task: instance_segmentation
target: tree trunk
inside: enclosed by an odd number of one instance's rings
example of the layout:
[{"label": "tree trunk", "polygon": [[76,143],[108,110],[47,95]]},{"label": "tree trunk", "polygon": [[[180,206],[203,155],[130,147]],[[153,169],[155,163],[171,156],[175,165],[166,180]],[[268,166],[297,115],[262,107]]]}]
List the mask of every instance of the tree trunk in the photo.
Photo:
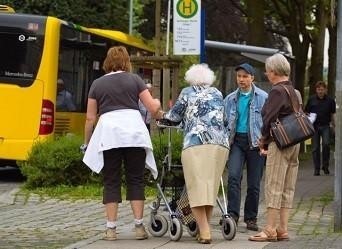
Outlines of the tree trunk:
[{"label": "tree trunk", "polygon": [[293,33],[289,38],[292,48],[293,53],[295,56],[295,72],[291,72],[295,74],[294,80],[295,78],[294,87],[299,90],[304,100],[305,73],[308,55],[308,51],[310,43],[310,39],[308,35],[309,34],[304,34],[301,41],[296,33]]},{"label": "tree trunk", "polygon": [[[271,25],[271,31],[279,34],[288,38],[292,48],[292,53],[295,57],[295,61],[294,72],[295,76],[294,85],[301,93],[304,100],[304,91],[306,71],[306,67],[308,55],[307,55],[309,47],[311,41],[310,34],[307,28],[308,25],[311,24],[312,16],[312,5],[307,1],[298,1],[292,0],[286,1],[272,0],[266,2],[271,3],[272,11],[271,15],[277,16],[278,21],[282,24],[283,30],[277,32],[277,29],[273,29]],[[278,30],[282,27],[280,25]],[[268,7],[267,5],[264,7]]]},{"label": "tree trunk", "polygon": [[332,97],[336,96],[335,95],[335,91],[336,71],[336,64],[337,56],[336,58],[337,44],[337,26],[335,25],[329,25],[328,27],[329,33],[329,37],[330,37],[329,41],[328,56],[329,56],[328,63],[328,95]]},{"label": "tree trunk", "polygon": [[324,52],[325,32],[327,17],[324,4],[322,0],[319,0],[318,3],[316,10],[317,10],[316,15],[317,24],[315,29],[312,33],[312,40],[311,44],[312,50],[311,63],[309,73],[309,81],[308,81],[310,88],[310,95],[314,94],[315,90],[314,85],[315,87],[316,82],[323,80],[323,72]]},{"label": "tree trunk", "polygon": [[265,46],[266,42],[266,36],[264,20],[264,0],[246,0],[247,11],[248,33],[248,44],[256,46],[261,46],[261,47]]}]

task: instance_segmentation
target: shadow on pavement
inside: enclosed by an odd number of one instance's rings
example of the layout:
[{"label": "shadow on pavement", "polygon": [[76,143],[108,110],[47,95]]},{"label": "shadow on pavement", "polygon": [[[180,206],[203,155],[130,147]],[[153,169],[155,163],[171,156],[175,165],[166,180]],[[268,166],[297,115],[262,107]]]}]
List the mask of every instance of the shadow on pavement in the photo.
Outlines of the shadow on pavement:
[{"label": "shadow on pavement", "polygon": [[0,182],[21,182],[25,181],[25,178],[21,173],[18,167],[6,166],[4,167],[0,167]]}]

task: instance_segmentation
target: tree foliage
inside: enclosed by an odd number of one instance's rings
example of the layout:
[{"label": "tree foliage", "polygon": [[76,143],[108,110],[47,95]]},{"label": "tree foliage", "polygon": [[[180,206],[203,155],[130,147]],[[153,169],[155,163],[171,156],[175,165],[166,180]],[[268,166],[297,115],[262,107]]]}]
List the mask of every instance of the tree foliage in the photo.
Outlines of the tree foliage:
[{"label": "tree foliage", "polygon": [[[137,29],[140,34],[147,39],[153,39],[155,36],[155,22],[156,14],[155,16],[156,1],[152,0],[145,0],[144,3],[141,19],[141,24]],[[160,22],[161,26],[161,33],[165,33],[166,32],[167,24],[167,1],[161,1],[161,14],[160,12],[161,18]]]},{"label": "tree foliage", "polygon": [[[201,0],[202,8],[205,12],[205,39],[233,43],[270,47],[277,48],[283,51],[287,51],[286,42],[290,43],[292,52],[296,59],[294,74],[296,87],[303,93],[307,78],[312,83],[322,78],[324,36],[322,36],[323,31],[327,26],[331,39],[329,49],[329,92],[333,91],[334,78],[336,73],[334,69],[336,60],[336,22],[332,21],[336,15],[333,10],[336,4],[337,0],[229,0],[225,1],[217,0]],[[7,4],[11,5],[18,12],[55,16],[84,26],[113,29],[128,32],[129,16],[129,0],[98,1],[92,0],[8,0]],[[135,31],[143,37],[152,40],[155,36],[155,0],[134,0],[134,13],[133,26]],[[206,48],[207,63],[213,66],[234,66],[243,60],[240,55],[220,50]],[[165,42],[167,19],[167,0],[161,0],[161,31],[162,43]],[[305,73],[308,67],[308,52],[311,45],[313,49],[310,74],[306,79]]]},{"label": "tree foliage", "polygon": [[[76,23],[83,26],[119,30],[124,32],[128,32],[129,16],[129,1],[125,0],[98,1],[96,0],[33,0],[29,1],[21,0],[9,0],[7,4],[15,8],[16,12],[23,13],[46,15],[55,16],[64,20]],[[142,13],[142,1],[134,0],[134,11],[135,15],[133,25],[139,25],[140,16]]]},{"label": "tree foliage", "polygon": [[[202,6],[205,12],[205,24],[206,40],[211,40],[232,43],[237,43],[242,44],[246,43],[248,35],[248,28],[247,28],[244,10],[241,6],[238,0],[221,1],[219,0],[202,0]],[[232,65],[240,63],[241,58],[235,54],[220,50],[207,48],[206,51],[207,62],[211,65],[215,66],[226,65]]]},{"label": "tree foliage", "polygon": [[[334,7],[330,5],[335,1],[325,0],[304,0],[300,1],[292,0],[266,0],[268,23],[267,29],[271,32],[276,33],[288,39],[291,45],[292,53],[295,57],[295,80],[296,86],[304,95],[304,87],[308,81],[309,85],[315,84],[319,80],[323,80],[324,40],[325,29],[330,23],[327,19],[336,13],[328,11]],[[308,60],[308,53],[310,45],[312,49],[311,61]],[[311,64],[308,77],[306,79],[305,75],[307,68]],[[329,66],[335,67],[334,59],[330,61]],[[331,48],[332,50],[330,53],[334,54],[334,48],[336,53],[336,49],[332,44]],[[330,31],[334,32],[333,27]],[[329,72],[333,74],[334,70]],[[335,37],[333,33],[331,37]],[[328,13],[334,13],[331,15]],[[332,81],[330,77],[330,82]]]},{"label": "tree foliage", "polygon": [[306,64],[308,53],[308,51],[311,39],[309,30],[307,29],[308,25],[312,26],[312,4],[308,3],[311,1],[295,1],[291,0],[287,1],[265,0],[267,4],[268,8],[266,16],[268,16],[268,25],[267,29],[271,32],[287,37],[291,45],[292,53],[297,59],[295,65],[295,85],[303,95],[304,92],[304,88]]},{"label": "tree foliage", "polygon": [[[309,83],[313,84],[318,80],[323,80],[323,61],[324,55],[323,51],[324,45],[324,31],[327,26],[332,38],[329,50],[329,55],[334,55],[336,44],[334,46],[336,25],[326,19],[332,18],[335,14],[332,10],[336,1],[326,0],[304,0],[300,1],[294,0],[244,0],[240,1],[230,0],[231,6],[233,6],[233,12],[239,15],[243,26],[247,27],[247,34],[244,38],[248,45],[254,45],[261,46],[264,44],[268,47],[277,48],[286,52],[285,42],[288,41],[295,59],[295,66],[293,71],[295,80],[295,85],[304,95],[304,89],[307,79],[309,79]],[[308,53],[310,46],[312,47],[311,68],[306,79],[306,73],[309,63]],[[335,70],[329,70],[329,82],[333,81],[332,78]],[[335,59],[331,59],[328,64],[335,68],[334,64]],[[240,33],[245,33],[243,29]],[[232,35],[232,31],[231,33],[226,35]],[[266,30],[266,35],[263,31]],[[223,8],[216,8],[221,10]]]}]

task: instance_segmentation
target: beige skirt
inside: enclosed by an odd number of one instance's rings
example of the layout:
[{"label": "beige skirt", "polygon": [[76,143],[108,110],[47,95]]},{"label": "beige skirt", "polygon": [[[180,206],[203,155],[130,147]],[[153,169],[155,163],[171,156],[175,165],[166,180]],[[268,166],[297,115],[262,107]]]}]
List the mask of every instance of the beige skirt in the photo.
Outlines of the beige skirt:
[{"label": "beige skirt", "polygon": [[190,207],[202,206],[207,205],[214,206],[218,192],[221,177],[225,167],[229,152],[228,148],[218,145],[209,144],[205,145],[192,146],[182,151],[181,157],[185,181],[188,194]]}]

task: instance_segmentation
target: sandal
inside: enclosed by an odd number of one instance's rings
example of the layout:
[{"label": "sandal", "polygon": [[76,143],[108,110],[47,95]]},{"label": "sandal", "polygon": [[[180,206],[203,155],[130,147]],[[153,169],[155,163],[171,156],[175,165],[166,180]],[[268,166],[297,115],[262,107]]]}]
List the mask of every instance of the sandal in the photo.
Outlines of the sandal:
[{"label": "sandal", "polygon": [[261,232],[255,235],[249,237],[250,242],[251,241],[260,242],[273,242],[277,241],[277,234],[276,230],[274,230],[269,227],[265,227]]},{"label": "sandal", "polygon": [[210,244],[212,240],[211,239],[207,239],[199,238],[198,241],[199,243],[204,244]]},{"label": "sandal", "polygon": [[280,241],[289,241],[290,239],[287,231],[283,231],[283,232],[277,229],[276,231],[277,233],[277,240]]},{"label": "sandal", "polygon": [[202,237],[199,232],[196,236],[197,241],[202,244],[210,244],[212,240],[210,234],[210,232],[206,233],[205,232],[205,236],[202,235]]}]

